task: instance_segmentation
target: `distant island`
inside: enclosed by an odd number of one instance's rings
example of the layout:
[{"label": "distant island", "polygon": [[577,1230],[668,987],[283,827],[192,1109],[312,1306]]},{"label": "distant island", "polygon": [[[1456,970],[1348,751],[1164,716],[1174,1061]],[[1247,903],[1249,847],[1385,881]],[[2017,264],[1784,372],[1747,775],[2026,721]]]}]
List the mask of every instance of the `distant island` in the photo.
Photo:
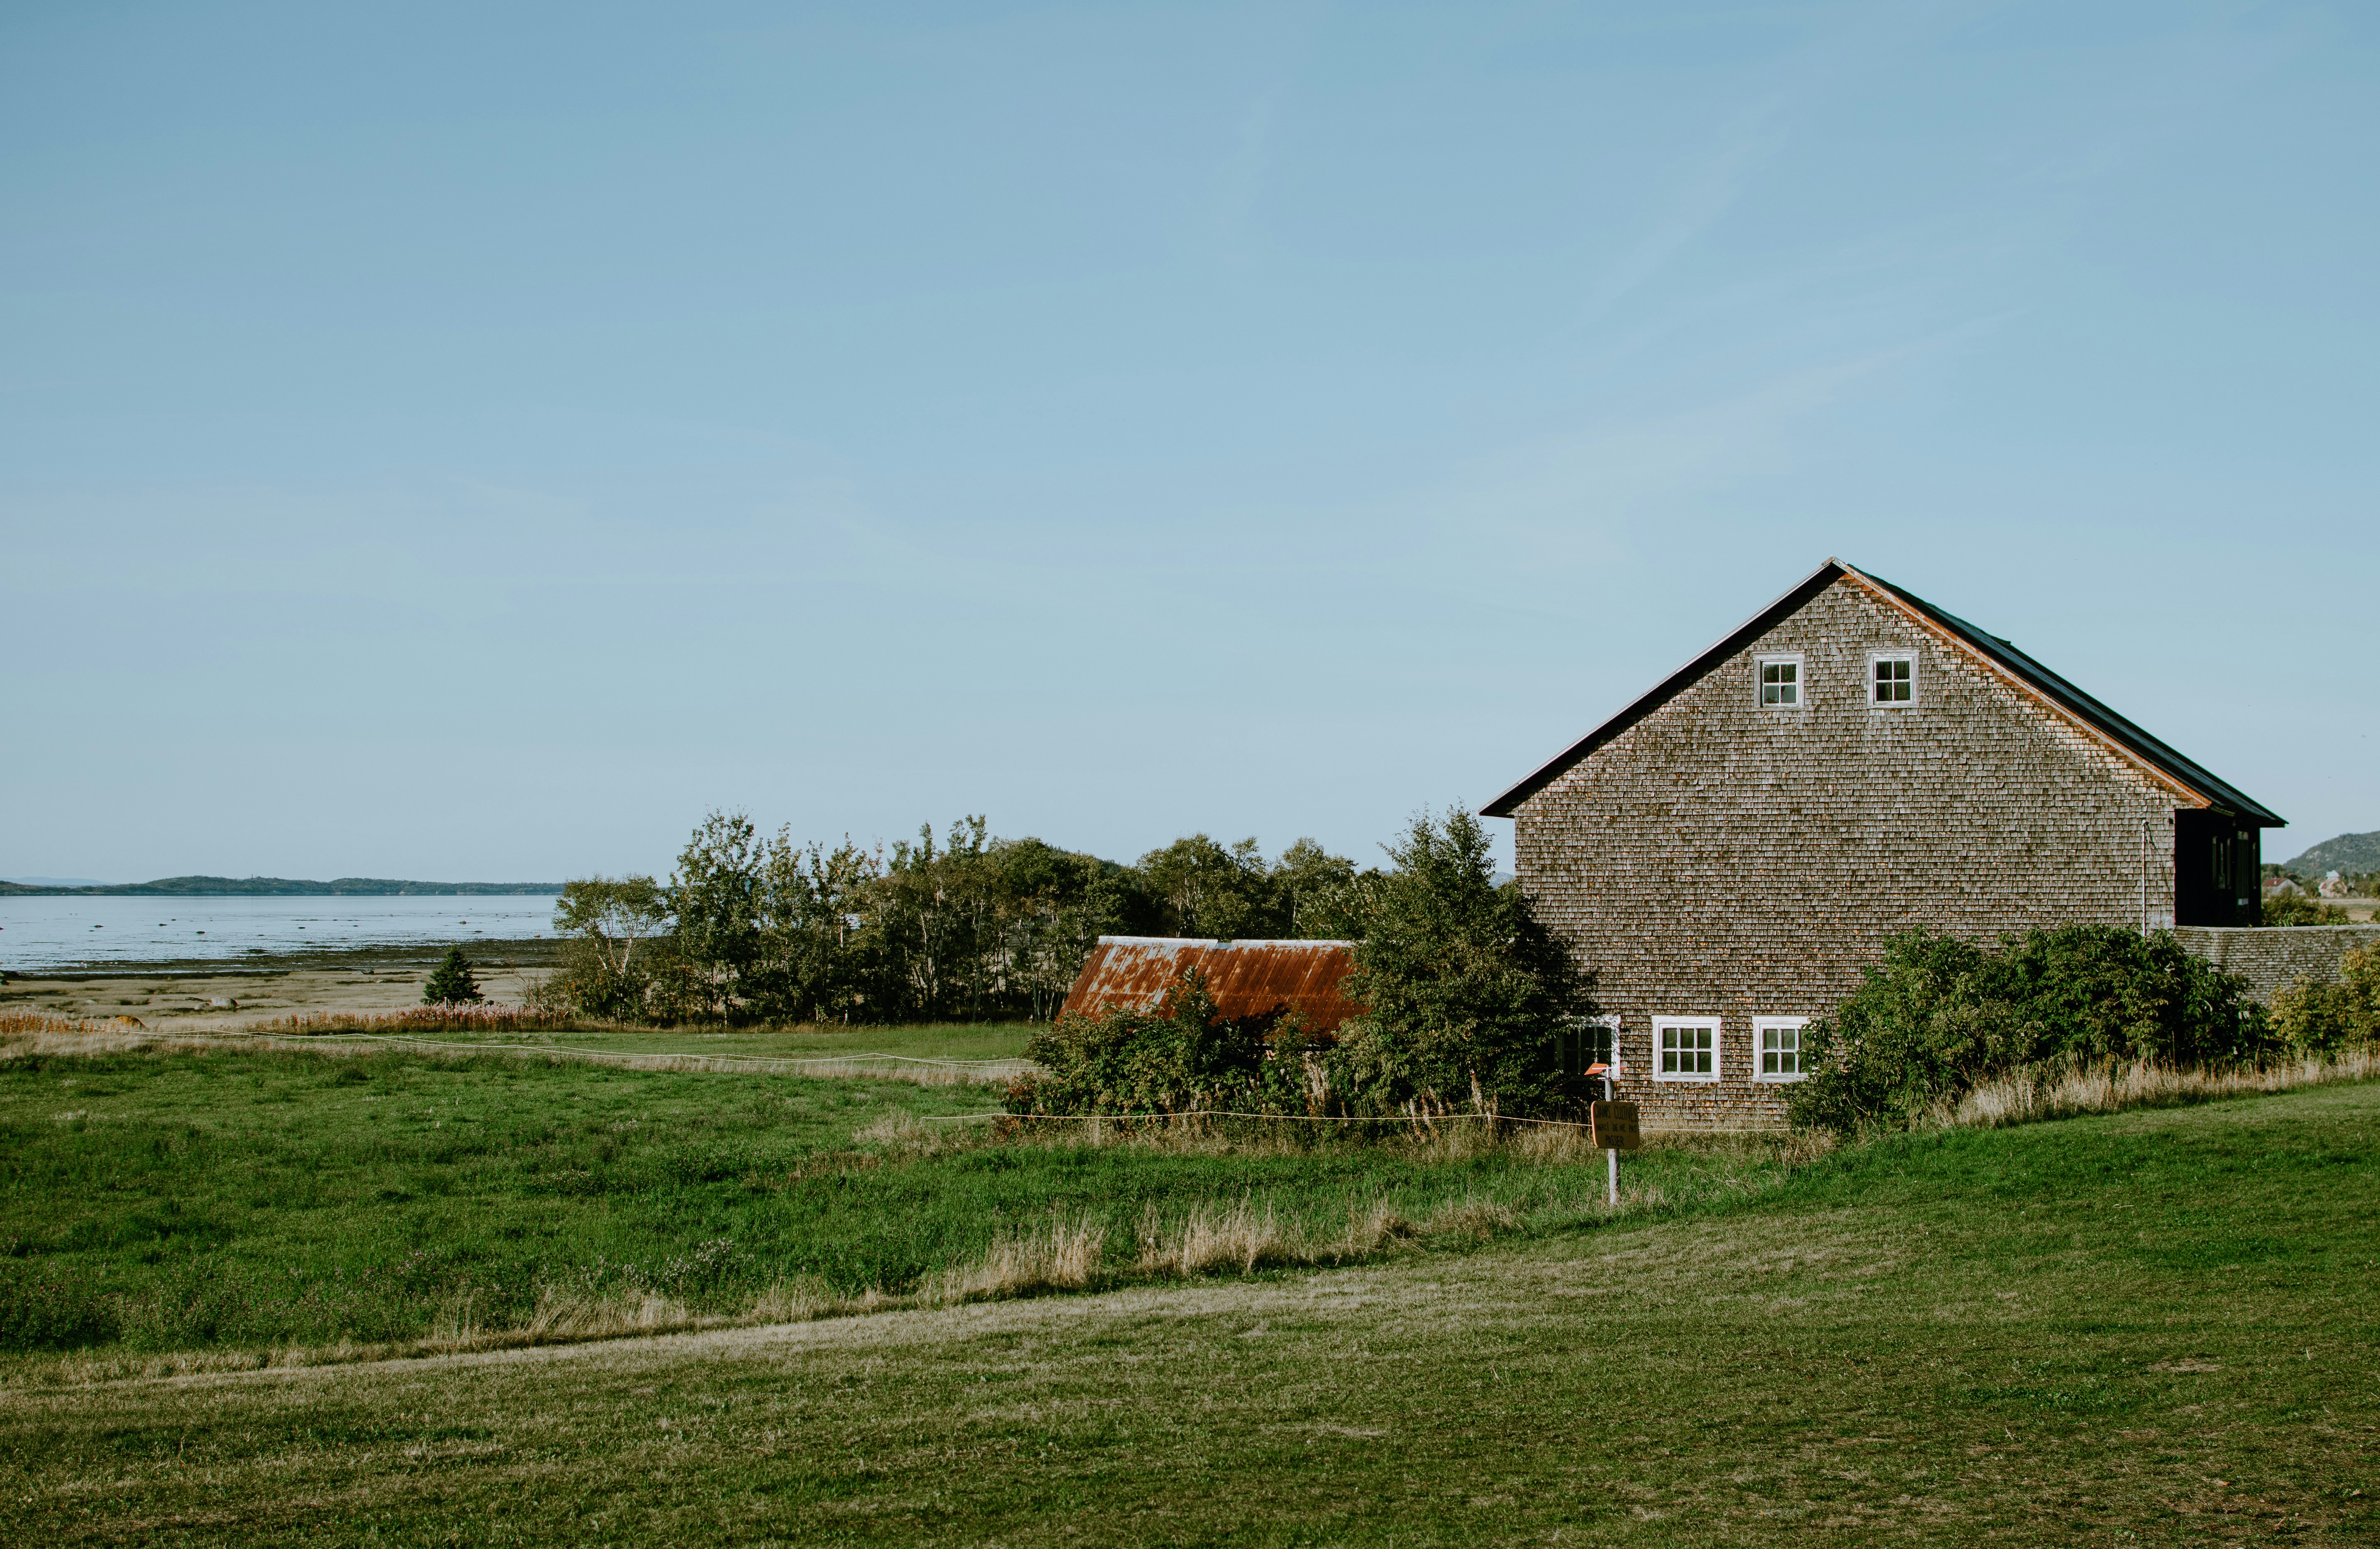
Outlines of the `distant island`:
[{"label": "distant island", "polygon": [[37,886],[0,882],[0,896],[411,896],[557,895],[563,890],[559,883],[465,883],[376,878],[345,877],[328,881],[271,877],[236,878],[189,875],[135,884],[83,886]]}]

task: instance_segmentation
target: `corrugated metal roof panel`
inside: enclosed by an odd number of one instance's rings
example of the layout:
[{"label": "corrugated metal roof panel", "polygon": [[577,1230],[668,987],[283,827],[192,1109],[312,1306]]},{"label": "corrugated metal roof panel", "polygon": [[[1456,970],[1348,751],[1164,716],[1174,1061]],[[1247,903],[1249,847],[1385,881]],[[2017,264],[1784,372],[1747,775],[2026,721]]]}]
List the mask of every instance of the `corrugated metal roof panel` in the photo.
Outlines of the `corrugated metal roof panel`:
[{"label": "corrugated metal roof panel", "polygon": [[1150,1009],[1160,1003],[1165,989],[1190,967],[1200,969],[1221,1014],[1232,1019],[1271,1015],[1294,1010],[1308,1032],[1331,1033],[1363,1008],[1345,998],[1341,986],[1354,966],[1351,942],[1306,940],[1246,940],[1225,942],[1203,938],[1101,937],[1084,967],[1061,1012],[1095,1015],[1118,1008]]}]

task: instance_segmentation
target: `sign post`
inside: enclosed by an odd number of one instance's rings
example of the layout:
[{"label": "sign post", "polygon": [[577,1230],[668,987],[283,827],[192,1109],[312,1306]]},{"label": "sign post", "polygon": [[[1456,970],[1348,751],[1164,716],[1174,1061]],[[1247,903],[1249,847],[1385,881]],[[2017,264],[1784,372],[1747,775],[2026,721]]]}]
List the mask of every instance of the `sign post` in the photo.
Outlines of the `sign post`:
[{"label": "sign post", "polygon": [[1589,1105],[1589,1124],[1591,1144],[1607,1151],[1609,1203],[1616,1208],[1619,1204],[1619,1152],[1641,1147],[1638,1105],[1616,1101],[1615,1067],[1597,1064],[1585,1073],[1602,1076],[1608,1098]]}]

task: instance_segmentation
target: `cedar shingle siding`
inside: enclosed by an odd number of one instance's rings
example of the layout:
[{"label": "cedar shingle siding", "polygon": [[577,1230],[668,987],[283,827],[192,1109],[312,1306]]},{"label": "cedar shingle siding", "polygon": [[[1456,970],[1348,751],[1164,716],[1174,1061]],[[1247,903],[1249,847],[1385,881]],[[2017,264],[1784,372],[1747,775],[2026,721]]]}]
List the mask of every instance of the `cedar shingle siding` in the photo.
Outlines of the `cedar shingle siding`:
[{"label": "cedar shingle siding", "polygon": [[[1888,934],[1921,925],[1974,939],[2037,926],[2173,924],[2179,808],[2187,844],[2219,828],[2225,867],[2245,881],[2243,907],[2224,897],[2225,926],[2256,900],[2257,827],[2280,821],[2006,647],[1896,589],[1832,563],[1736,635],[1486,811],[1513,817],[1517,877],[1544,917],[1600,975],[1599,1000],[1621,1020],[1622,1085],[1650,1120],[1726,1127],[1780,1123],[1783,1089],[1754,1081],[1754,1018],[1824,1014],[1853,988]],[[1651,1080],[1653,1020],[1664,1017],[1719,1017],[1719,1082],[1698,1086]],[[1914,695],[1906,707],[1871,707],[1872,660],[1877,651],[1912,654]],[[1758,658],[1799,655],[1802,704],[1766,709],[1757,701]]]}]

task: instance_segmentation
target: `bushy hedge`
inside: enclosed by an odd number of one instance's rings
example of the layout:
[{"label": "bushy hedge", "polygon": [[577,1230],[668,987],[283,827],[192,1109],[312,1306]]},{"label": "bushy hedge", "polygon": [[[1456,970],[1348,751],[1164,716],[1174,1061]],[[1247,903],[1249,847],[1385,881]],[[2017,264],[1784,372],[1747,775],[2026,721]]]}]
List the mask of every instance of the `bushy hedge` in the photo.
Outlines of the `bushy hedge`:
[{"label": "bushy hedge", "polygon": [[2281,992],[2275,999],[2272,1017],[2276,1035],[2294,1053],[2315,1056],[2329,1055],[2350,1047],[2380,1043],[2380,946],[2368,946],[2344,954],[2338,981],[2311,977]]},{"label": "bushy hedge", "polygon": [[2166,932],[2146,936],[2118,926],[2075,926],[2002,938],[1996,946],[1980,946],[1919,928],[1888,939],[1882,962],[1866,970],[1862,986],[1834,1013],[1805,1029],[1803,1049],[1814,1073],[1791,1089],[1788,1108],[1795,1124],[1842,1131],[1904,1122],[1939,1100],[1955,1099],[1984,1078],[2060,1056],[2095,1060],[2154,1059],[2179,1065],[2218,1065],[2253,1059],[2273,1047],[2273,1031],[2244,981],[2190,952]]},{"label": "bushy hedge", "polygon": [[1171,1114],[1219,1109],[1269,1113],[1307,1112],[1319,1098],[1308,1059],[1316,1046],[1291,1017],[1231,1019],[1221,1015],[1198,970],[1190,969],[1172,984],[1154,1010],[1118,1009],[1099,1016],[1064,1015],[1028,1043],[1027,1055],[1041,1067],[1041,1073],[1020,1078],[1008,1091],[1008,1111],[1023,1114]]}]

